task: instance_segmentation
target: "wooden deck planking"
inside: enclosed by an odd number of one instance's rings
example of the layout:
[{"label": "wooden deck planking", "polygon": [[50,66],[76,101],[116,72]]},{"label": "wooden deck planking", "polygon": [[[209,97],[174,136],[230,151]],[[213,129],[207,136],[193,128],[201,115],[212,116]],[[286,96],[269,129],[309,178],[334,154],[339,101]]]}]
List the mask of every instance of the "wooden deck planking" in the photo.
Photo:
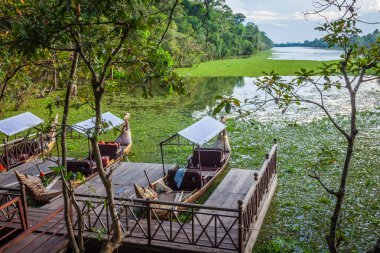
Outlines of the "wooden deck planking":
[{"label": "wooden deck planking", "polygon": [[[113,172],[112,177],[112,185],[115,197],[128,197],[135,194],[134,189],[133,183],[137,183],[141,186],[148,186],[148,182],[145,175],[144,170],[147,172],[148,176],[152,183],[162,178],[163,178],[163,173],[162,164],[147,163],[143,163],[121,162],[119,166],[117,166]],[[76,194],[82,194],[94,196],[106,196],[106,191],[104,186],[99,176],[97,175],[82,185],[79,186],[75,191]],[[61,197],[43,206],[45,208],[51,209],[55,209],[59,206],[63,205],[63,201],[62,197]],[[165,164],[165,172],[174,167],[176,165],[170,164]]]},{"label": "wooden deck planking", "polygon": [[20,165],[5,172],[0,172],[0,186],[5,187],[15,187],[19,185],[19,184],[15,175],[14,170],[16,170],[21,173],[24,173],[30,175],[39,176],[40,174],[36,164],[38,164],[41,170],[45,173],[51,172],[52,170],[48,167],[53,167],[58,165],[55,162],[48,160],[43,161],[42,159],[36,159],[34,160]]},{"label": "wooden deck planking", "polygon": [[55,252],[59,252],[67,248],[70,241],[63,236],[57,236],[46,234],[37,233],[33,233],[26,237],[25,239],[21,240],[14,244],[5,251],[8,252],[31,253],[40,253]]},{"label": "wooden deck planking", "polygon": [[[238,199],[243,201],[248,192],[250,188],[255,187],[254,173],[258,171],[251,170],[235,169],[231,169],[220,184],[217,187],[208,199],[203,205],[209,206],[213,206],[225,208],[231,208],[238,209]],[[226,215],[237,215],[234,213],[223,211],[216,211],[204,209],[199,210],[207,214],[197,215],[198,219],[194,222],[197,224],[202,223],[202,224],[207,223],[211,219],[213,214]],[[228,226],[232,224],[232,219],[228,218],[223,218],[222,220],[223,224]]]},{"label": "wooden deck planking", "polygon": [[[158,180],[164,177],[162,166],[161,164],[145,163],[138,163],[122,162],[114,171],[112,175],[112,184],[115,196],[122,196],[126,197],[134,194],[134,189],[133,184],[136,183],[142,186],[148,186],[148,182],[145,175],[144,169],[148,175],[149,179],[153,182]],[[88,194],[100,196],[105,196],[105,189],[98,175],[84,184],[78,187],[75,191],[78,194]],[[165,172],[174,166],[175,165],[165,165]],[[91,189],[95,189],[97,192],[91,192]]]}]

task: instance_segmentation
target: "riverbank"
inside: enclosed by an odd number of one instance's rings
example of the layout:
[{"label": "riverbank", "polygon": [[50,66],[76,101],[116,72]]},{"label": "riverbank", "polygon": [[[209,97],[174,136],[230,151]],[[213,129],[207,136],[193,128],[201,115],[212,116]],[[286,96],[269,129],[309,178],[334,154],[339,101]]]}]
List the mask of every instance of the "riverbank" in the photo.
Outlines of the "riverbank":
[{"label": "riverbank", "polygon": [[333,61],[298,60],[279,60],[269,59],[272,54],[272,50],[266,50],[249,57],[219,60],[204,62],[197,64],[190,68],[183,68],[177,69],[177,72],[183,76],[196,77],[209,77],[234,76],[255,77],[262,76],[264,72],[270,72],[274,69],[279,75],[286,76],[294,76],[295,74],[301,67],[310,70],[317,70],[317,68],[323,66],[323,63],[328,63]]}]

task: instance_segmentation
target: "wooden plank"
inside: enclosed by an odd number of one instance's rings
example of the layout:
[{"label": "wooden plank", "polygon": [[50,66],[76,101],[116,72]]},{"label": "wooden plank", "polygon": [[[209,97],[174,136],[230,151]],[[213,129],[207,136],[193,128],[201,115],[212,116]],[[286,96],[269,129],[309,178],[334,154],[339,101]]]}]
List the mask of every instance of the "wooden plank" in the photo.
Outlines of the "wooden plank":
[{"label": "wooden plank", "polygon": [[[134,194],[134,189],[133,184],[137,183],[142,186],[148,186],[148,182],[145,175],[144,170],[146,171],[151,181],[154,182],[162,178],[163,176],[162,164],[148,163],[143,163],[121,162],[119,166],[113,171],[112,178],[112,186],[116,197],[128,197]],[[75,193],[80,194],[86,194],[94,196],[106,196],[106,191],[100,177],[97,175],[91,179],[84,184],[79,186],[75,191]],[[55,209],[63,204],[63,198],[59,198],[44,206],[44,208]],[[165,164],[165,171],[167,171],[175,165],[173,164]],[[96,192],[95,193],[90,190],[95,188]]]},{"label": "wooden plank", "polygon": [[32,161],[27,163],[25,163],[20,165],[5,172],[0,172],[0,185],[3,187],[15,187],[19,185],[17,179],[15,175],[14,170],[16,170],[21,173],[26,173],[24,174],[39,176],[40,174],[36,164],[38,164],[40,168],[45,174],[53,171],[48,167],[53,167],[58,165],[55,162],[48,160],[43,161],[42,159],[36,159]]},{"label": "wooden plank", "polygon": [[59,252],[68,247],[69,241],[68,239],[62,237],[54,236],[48,234],[32,233],[31,235],[8,248],[7,252],[33,253]]},{"label": "wooden plank", "polygon": [[[224,179],[218,186],[205,203],[205,205],[209,206],[213,206],[233,208],[238,208],[237,200],[243,200],[251,188],[255,186],[254,173],[257,171],[249,170],[235,169],[231,169],[225,177]],[[236,214],[227,212],[210,210],[204,209],[199,210],[207,214],[200,215],[202,214],[197,215],[198,219],[193,223],[206,225],[211,218],[214,214],[222,215],[236,215]],[[231,226],[234,220],[230,218],[225,218],[221,217],[221,221],[224,226]],[[217,222],[216,226],[220,227],[223,225],[219,222]]]}]

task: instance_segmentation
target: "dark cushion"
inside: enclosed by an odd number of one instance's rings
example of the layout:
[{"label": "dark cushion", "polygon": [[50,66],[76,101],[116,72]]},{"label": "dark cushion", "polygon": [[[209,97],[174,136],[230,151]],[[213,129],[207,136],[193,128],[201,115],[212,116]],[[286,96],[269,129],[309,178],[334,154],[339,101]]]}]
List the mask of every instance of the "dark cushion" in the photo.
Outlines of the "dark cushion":
[{"label": "dark cushion", "polygon": [[121,150],[118,144],[116,143],[110,143],[102,144],[100,143],[98,144],[101,156],[101,157],[106,156],[108,156],[110,160],[114,160],[121,156],[122,155]]},{"label": "dark cushion", "polygon": [[74,160],[68,160],[67,163],[67,171],[74,172],[79,172],[86,176],[88,176],[96,172],[96,165],[92,162],[88,160],[82,160],[78,161]]},{"label": "dark cushion", "polygon": [[200,174],[198,169],[187,169],[183,178],[182,184],[181,185],[179,189],[174,179],[175,175],[176,175],[177,169],[170,169],[169,171],[168,169],[167,183],[170,188],[174,190],[192,191],[196,189],[200,189],[202,187],[202,183]]},{"label": "dark cushion", "polygon": [[223,164],[223,154],[222,150],[218,149],[210,149],[202,148],[201,150],[200,148],[200,153],[198,153],[198,149],[193,150],[192,165],[193,167],[197,167],[199,163],[199,156],[200,158],[200,163],[202,167],[221,167]]}]

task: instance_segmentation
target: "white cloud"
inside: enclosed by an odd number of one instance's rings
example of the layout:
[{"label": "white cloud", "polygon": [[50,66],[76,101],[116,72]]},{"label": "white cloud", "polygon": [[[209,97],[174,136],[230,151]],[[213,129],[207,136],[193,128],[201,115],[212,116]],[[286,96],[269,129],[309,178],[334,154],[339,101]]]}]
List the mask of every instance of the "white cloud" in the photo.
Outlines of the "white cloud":
[{"label": "white cloud", "polygon": [[280,23],[275,23],[272,25],[279,27],[288,27],[289,25],[288,24]]},{"label": "white cloud", "polygon": [[358,5],[360,8],[359,12],[368,12],[366,13],[379,12],[380,10],[380,0],[358,0]]},{"label": "white cloud", "polygon": [[263,10],[264,11],[248,11],[250,12],[245,11],[241,12],[247,17],[247,20],[252,21],[253,21],[256,23],[260,23],[276,21],[282,21],[291,19],[292,18],[288,15],[280,14],[276,12]]},{"label": "white cloud", "polygon": [[301,20],[320,21],[324,21],[325,19],[330,20],[336,19],[340,17],[344,14],[343,12],[335,11],[325,11],[321,14],[305,14],[301,12],[294,12],[292,15],[292,19],[297,20]]}]

